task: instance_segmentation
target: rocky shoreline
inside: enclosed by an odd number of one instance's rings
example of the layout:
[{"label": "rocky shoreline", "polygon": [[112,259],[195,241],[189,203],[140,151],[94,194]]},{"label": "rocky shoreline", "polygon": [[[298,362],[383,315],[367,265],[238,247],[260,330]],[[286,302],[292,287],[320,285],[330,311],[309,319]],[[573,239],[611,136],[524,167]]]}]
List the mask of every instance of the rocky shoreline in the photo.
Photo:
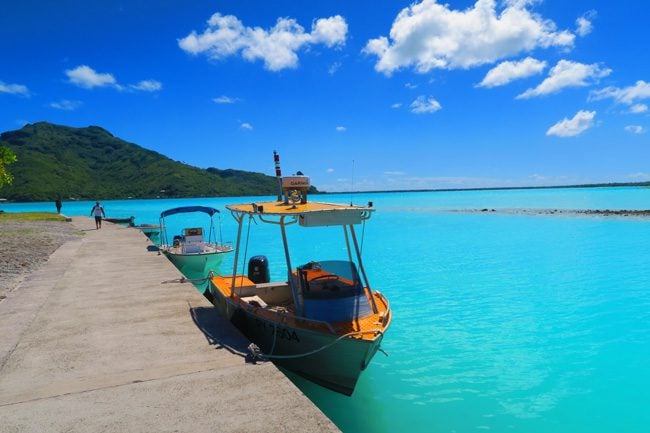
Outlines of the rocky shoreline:
[{"label": "rocky shoreline", "polygon": [[573,209],[492,209],[484,208],[480,209],[453,210],[452,212],[467,213],[481,213],[517,215],[546,215],[569,216],[591,216],[614,217],[638,217],[645,218],[650,217],[650,210],[611,210]]},{"label": "rocky shoreline", "polygon": [[25,277],[45,263],[53,252],[66,242],[73,239],[79,239],[83,234],[70,223],[57,221],[1,221],[0,226],[0,302],[22,282]]}]

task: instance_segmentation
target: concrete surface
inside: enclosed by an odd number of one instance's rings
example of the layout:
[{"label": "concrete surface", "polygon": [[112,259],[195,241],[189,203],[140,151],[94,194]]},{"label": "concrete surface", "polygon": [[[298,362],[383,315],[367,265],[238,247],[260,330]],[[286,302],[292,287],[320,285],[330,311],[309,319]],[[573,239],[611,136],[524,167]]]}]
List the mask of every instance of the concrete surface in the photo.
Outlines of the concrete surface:
[{"label": "concrete surface", "polygon": [[270,363],[246,364],[244,356],[248,342],[230,323],[221,319],[206,300],[191,285],[172,282],[182,276],[165,257],[149,250],[151,245],[146,237],[137,230],[106,223],[101,230],[94,230],[94,220],[76,216],[71,223],[86,232],[81,240],[68,242],[53,254],[47,264],[31,275],[0,304],[0,430],[4,432],[338,432],[337,427]]}]

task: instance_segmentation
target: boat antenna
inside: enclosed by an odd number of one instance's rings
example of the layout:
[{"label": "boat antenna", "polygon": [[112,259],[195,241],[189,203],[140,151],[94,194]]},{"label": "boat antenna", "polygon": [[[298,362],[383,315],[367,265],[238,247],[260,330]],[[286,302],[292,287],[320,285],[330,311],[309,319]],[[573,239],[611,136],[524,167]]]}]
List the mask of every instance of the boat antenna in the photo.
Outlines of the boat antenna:
[{"label": "boat antenna", "polygon": [[278,184],[278,192],[277,201],[283,201],[282,198],[283,193],[282,186],[282,178],[280,165],[280,161],[278,153],[274,150],[273,152],[274,156],[275,169],[277,182]]},{"label": "boat antenna", "polygon": [[350,206],[354,205],[353,204],[354,185],[354,173],[355,165],[355,161],[353,158],[352,163],[352,176],[351,189]]}]

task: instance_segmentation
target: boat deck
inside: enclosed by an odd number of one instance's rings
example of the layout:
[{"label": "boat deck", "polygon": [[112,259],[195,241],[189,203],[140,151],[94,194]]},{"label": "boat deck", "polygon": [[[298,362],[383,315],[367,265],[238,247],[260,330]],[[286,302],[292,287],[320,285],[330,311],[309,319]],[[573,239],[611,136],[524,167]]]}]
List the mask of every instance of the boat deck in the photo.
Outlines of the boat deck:
[{"label": "boat deck", "polygon": [[[211,279],[214,286],[226,297],[231,297],[242,306],[269,320],[287,324],[291,326],[322,332],[331,332],[330,328],[322,322],[317,322],[306,319],[295,318],[293,305],[272,306],[262,307],[253,303],[248,303],[236,293],[232,294],[232,276],[216,276]],[[378,312],[362,318],[345,322],[334,322],[330,324],[337,335],[344,335],[349,333],[360,332],[355,338],[374,340],[379,331],[383,332],[388,326],[390,321],[389,303],[383,295],[375,291],[373,294]],[[254,287],[258,286],[244,275],[237,275],[235,279],[235,289]]]}]

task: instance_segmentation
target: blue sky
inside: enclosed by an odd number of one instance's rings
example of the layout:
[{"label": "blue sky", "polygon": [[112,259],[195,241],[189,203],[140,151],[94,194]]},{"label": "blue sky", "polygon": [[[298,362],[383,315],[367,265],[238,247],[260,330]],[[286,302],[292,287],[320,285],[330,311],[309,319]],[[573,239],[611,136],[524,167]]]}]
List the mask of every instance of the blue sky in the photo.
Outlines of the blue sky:
[{"label": "blue sky", "polygon": [[285,175],[299,170],[311,176],[313,184],[327,191],[557,185],[598,182],[650,180],[650,121],[649,8],[646,1],[487,0],[409,1],[251,1],[109,0],[0,1],[0,131],[13,130],[40,120],[78,127],[98,124],[121,138],[195,166],[242,169],[273,174],[272,150],[279,151]]}]

